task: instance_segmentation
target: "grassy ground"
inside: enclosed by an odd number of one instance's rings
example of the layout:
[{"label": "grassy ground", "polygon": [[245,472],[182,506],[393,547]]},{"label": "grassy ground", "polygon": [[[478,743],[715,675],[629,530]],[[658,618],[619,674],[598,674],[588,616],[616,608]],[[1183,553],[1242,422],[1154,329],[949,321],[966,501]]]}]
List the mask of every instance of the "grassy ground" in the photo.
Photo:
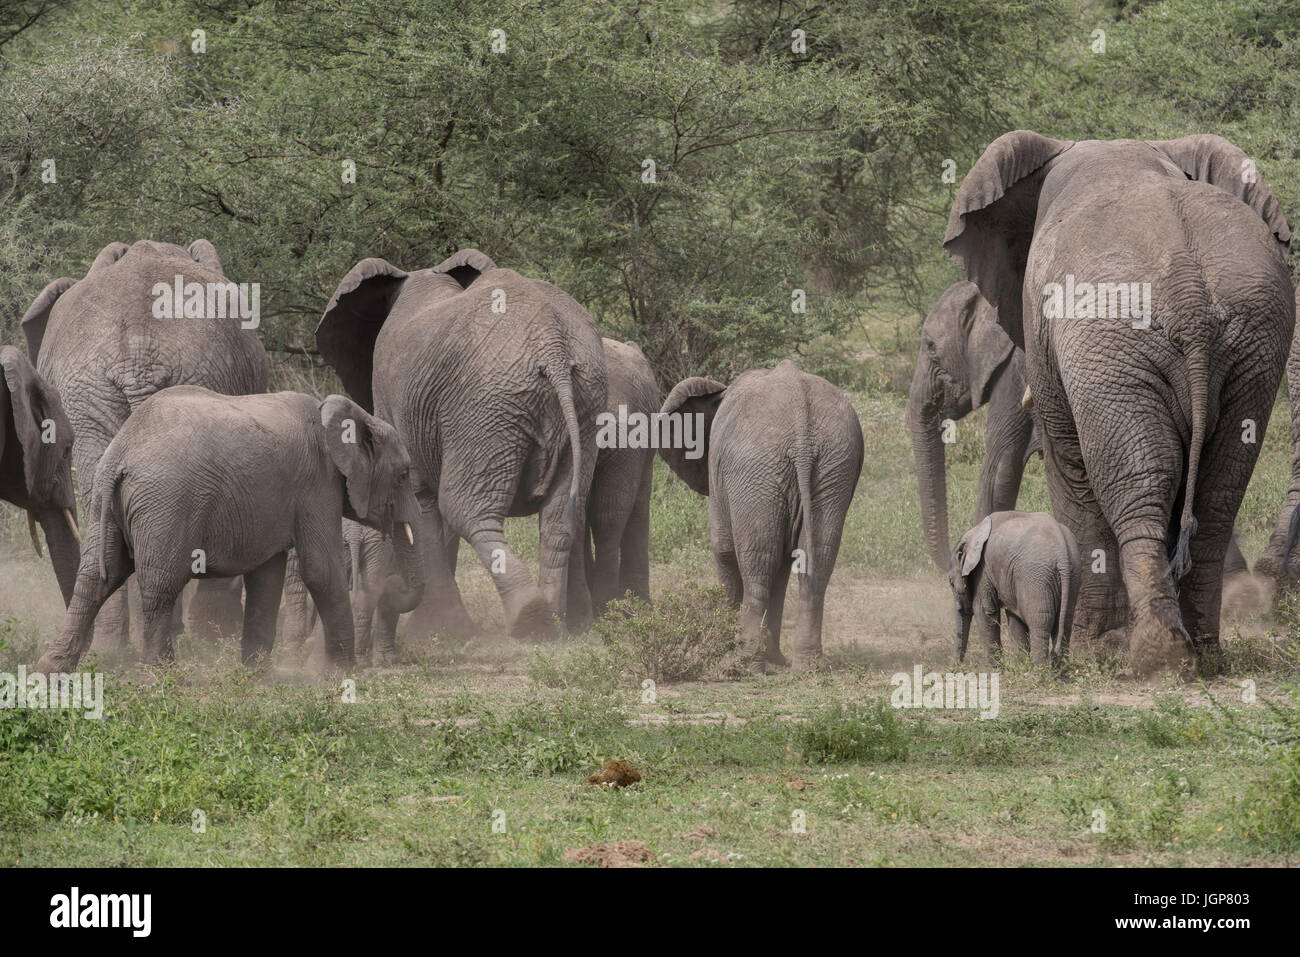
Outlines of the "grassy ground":
[{"label": "grassy ground", "polygon": [[[999,717],[983,721],[972,711],[889,708],[893,673],[949,669],[950,627],[947,585],[923,552],[910,454],[897,389],[866,384],[855,399],[866,432],[866,464],[828,597],[825,638],[831,669],[817,675],[658,684],[653,702],[593,635],[536,647],[501,637],[501,611],[486,573],[464,556],[461,587],[486,636],[468,643],[403,641],[401,667],[357,675],[354,704],[334,684],[305,676],[279,648],[274,672],[255,677],[236,665],[234,651],[181,640],[179,667],[157,675],[110,656],[96,661],[107,672],[105,722],[64,713],[0,710],[0,861],[11,864],[204,865],[245,864],[561,864],[567,851],[621,841],[643,841],[659,864],[699,866],[806,864],[1285,864],[1296,859],[1297,771],[1293,687],[1298,668],[1295,636],[1270,618],[1261,595],[1234,603],[1226,636],[1232,671],[1209,687],[1137,682],[1106,649],[1081,650],[1066,682],[1054,681],[1013,660],[1001,667]],[[33,661],[57,628],[60,604],[49,568],[18,549],[0,550],[0,673]],[[704,502],[660,468],[653,512],[653,589],[661,596],[712,578]],[[1282,400],[1264,442],[1263,459],[1238,523],[1248,559],[1263,547],[1287,482],[1286,403]],[[961,423],[949,468],[954,541],[971,512],[984,434],[978,418]],[[644,778],[626,790],[587,786],[583,780],[611,758],[629,761]],[[1021,508],[1047,508],[1039,461],[1026,477]],[[524,558],[536,555],[535,521],[519,520],[508,530]],[[990,669],[977,650],[967,670]],[[1255,703],[1241,685],[1254,681]]]}]

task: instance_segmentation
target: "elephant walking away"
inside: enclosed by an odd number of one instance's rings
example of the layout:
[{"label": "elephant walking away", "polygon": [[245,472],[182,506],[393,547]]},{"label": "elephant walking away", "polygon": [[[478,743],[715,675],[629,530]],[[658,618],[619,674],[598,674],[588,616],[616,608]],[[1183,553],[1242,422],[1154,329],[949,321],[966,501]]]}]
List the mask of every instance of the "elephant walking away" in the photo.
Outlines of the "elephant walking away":
[{"label": "elephant walking away", "polygon": [[[552,636],[555,618],[565,619],[572,632],[586,627],[592,617],[584,562],[587,502],[596,463],[596,416],[606,407],[607,387],[602,340],[592,319],[576,301],[551,284],[499,267],[478,250],[462,250],[434,268],[408,273],[380,259],[363,259],[343,278],[315,331],[318,348],[358,404],[392,423],[410,453],[417,478],[429,582],[424,604],[409,626],[414,632],[464,634],[474,631],[454,579],[459,539],[466,538],[491,576],[504,607],[508,631],[515,636]],[[504,538],[506,517],[540,514],[539,580],[537,584]]]},{"label": "elephant walking away", "polygon": [[[1259,453],[1259,442],[1243,441],[1243,421],[1264,435],[1292,336],[1296,305],[1287,260],[1291,231],[1270,189],[1240,149],[1218,136],[1198,135],[1163,141],[1064,141],[1021,130],[994,140],[965,178],[953,203],[944,246],[990,303],[1013,342],[1025,349],[1027,375],[1043,443],[1052,511],[1074,534],[1089,565],[1077,601],[1073,641],[1128,627],[1131,664],[1138,674],[1185,669],[1195,660],[1204,674],[1221,668],[1219,633],[1225,555],[1236,515]],[[1094,553],[1105,558],[1095,573]]]},{"label": "elephant walking away", "polygon": [[[599,447],[588,505],[588,546],[586,550],[586,576],[591,589],[592,612],[599,617],[609,601],[629,593],[649,601],[649,518],[655,450],[647,444],[641,448],[609,446]],[[607,422],[647,420],[660,409],[661,391],[648,361],[634,342],[621,343],[607,338],[603,340],[608,385]]]},{"label": "elephant walking away", "polygon": [[822,655],[822,627],[825,593],[837,557],[845,518],[861,472],[864,445],[860,422],[845,393],[822,378],[804,372],[789,359],[772,369],[750,370],[727,386],[703,377],[686,378],[674,387],[660,410],[665,413],[697,416],[703,427],[702,448],[660,448],[660,456],[695,491],[709,497],[710,537],[717,573],[733,605],[741,610],[743,653],[755,671],[763,673],[768,664],[785,664],[780,648],[780,632],[787,586],[792,567],[799,577],[799,609],[793,648],[793,667],[797,672],[817,665]]},{"label": "elephant walking away", "polygon": [[1020,648],[1029,653],[1034,666],[1060,663],[1068,649],[1069,635],[1081,578],[1078,545],[1072,533],[1047,514],[1004,510],[986,517],[962,537],[952,555],[948,576],[956,607],[955,658],[964,662],[972,618],[987,648],[1001,653],[1001,613],[1006,610],[1008,627]]},{"label": "elephant walking away", "polygon": [[409,608],[419,602],[424,574],[412,531],[419,510],[409,484],[410,460],[391,426],[368,415],[346,397],[315,398],[293,392],[231,397],[189,385],[161,391],[142,403],[110,443],[95,477],[88,530],[72,599],[55,643],[36,667],[45,673],[72,671],[89,644],[95,613],[134,570],[138,577],[145,625],[144,659],[147,664],[173,660],[171,616],[175,601],[196,571],[220,577],[243,576],[246,593],[241,651],[245,665],[267,661],[272,649],[288,548],[297,549],[302,577],[321,616],[330,664],[339,670],[353,667],[353,624],[343,563],[342,516],[392,532]]},{"label": "elephant walking away", "polygon": [[[30,357],[44,379],[57,390],[75,432],[72,456],[84,513],[93,495],[93,477],[107,446],[129,416],[153,393],[173,385],[192,384],[230,395],[266,392],[269,360],[253,329],[241,328],[239,287],[231,283],[212,244],[201,238],[187,248],[160,242],[113,243],[102,249],[83,279],[61,278],[49,283],[21,318]],[[214,617],[218,628],[237,630],[240,613],[239,591],[205,580],[191,608],[206,611],[190,628],[202,633]],[[125,589],[108,602],[95,627],[101,647],[125,647],[129,637]],[[197,298],[172,303],[178,283],[181,290],[201,290]]]}]

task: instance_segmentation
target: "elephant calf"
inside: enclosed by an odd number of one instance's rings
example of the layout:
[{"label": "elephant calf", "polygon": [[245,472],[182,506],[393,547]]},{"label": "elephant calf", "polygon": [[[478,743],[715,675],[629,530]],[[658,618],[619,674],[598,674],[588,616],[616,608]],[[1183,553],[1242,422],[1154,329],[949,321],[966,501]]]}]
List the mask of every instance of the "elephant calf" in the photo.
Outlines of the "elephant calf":
[{"label": "elephant calf", "polygon": [[[844,522],[863,464],[863,438],[859,420],[844,392],[786,359],[775,368],[745,372],[728,387],[704,377],[687,378],[675,386],[660,411],[697,416],[703,427],[703,446],[659,448],[669,467],[694,490],[709,497],[710,535],[717,573],[733,605],[740,608],[745,655],[760,674],[768,663],[784,664],[778,645],[786,590],[792,567],[799,575],[800,605],[794,643],[794,671],[814,665],[822,655],[821,634],[825,591],[838,554]],[[765,633],[765,657],[758,659]],[[691,435],[684,420],[681,435]]]},{"label": "elephant calf", "polygon": [[241,653],[246,664],[270,655],[289,548],[296,548],[302,576],[320,614],[331,666],[349,668],[353,663],[353,625],[344,566],[341,522],[344,515],[377,529],[392,530],[410,608],[420,601],[424,573],[412,532],[419,510],[409,482],[410,460],[394,429],[341,395],[320,400],[294,392],[229,397],[195,386],[177,386],[151,395],[126,422],[106,450],[94,477],[89,526],[72,597],[55,645],[36,666],[42,672],[73,670],[88,645],[96,612],[133,571],[138,578],[145,623],[144,660],[148,663],[173,659],[170,622],[173,603],[192,576],[243,577],[246,592]]},{"label": "elephant calf", "polygon": [[1078,546],[1072,533],[1048,514],[1004,510],[991,514],[963,536],[953,553],[948,576],[956,604],[955,650],[958,661],[964,660],[972,617],[977,621],[980,634],[990,648],[1001,649],[1000,628],[1001,611],[1006,610],[1008,626],[1020,646],[1030,652],[1032,663],[1040,666],[1059,661],[1067,649],[1081,576]]}]

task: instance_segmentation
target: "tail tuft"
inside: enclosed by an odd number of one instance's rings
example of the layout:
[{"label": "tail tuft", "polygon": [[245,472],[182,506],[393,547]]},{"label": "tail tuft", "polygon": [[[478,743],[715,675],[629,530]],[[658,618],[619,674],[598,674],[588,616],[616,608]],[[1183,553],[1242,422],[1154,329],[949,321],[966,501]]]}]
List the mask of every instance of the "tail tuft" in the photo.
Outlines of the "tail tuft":
[{"label": "tail tuft", "polygon": [[1190,539],[1197,532],[1198,524],[1194,516],[1188,516],[1180,529],[1178,540],[1173,557],[1170,564],[1170,573],[1175,583],[1179,582],[1191,568],[1190,551]]}]

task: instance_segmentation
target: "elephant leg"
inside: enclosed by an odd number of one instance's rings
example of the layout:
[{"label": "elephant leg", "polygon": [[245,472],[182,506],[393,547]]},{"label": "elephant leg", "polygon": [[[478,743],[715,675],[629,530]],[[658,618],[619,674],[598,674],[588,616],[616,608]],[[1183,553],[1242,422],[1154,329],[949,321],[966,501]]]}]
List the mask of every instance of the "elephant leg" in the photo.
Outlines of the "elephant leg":
[{"label": "elephant leg", "polygon": [[1024,620],[1008,611],[1006,615],[1006,625],[1012,640],[1017,648],[1028,654],[1032,653],[1031,630]]},{"label": "elephant leg", "polygon": [[169,665],[175,662],[175,655],[172,626],[175,606],[188,578],[180,574],[166,577],[136,574],[140,583],[141,615],[143,622],[143,649],[142,662],[147,665]]},{"label": "elephant leg", "polygon": [[772,583],[768,606],[764,618],[764,627],[766,638],[765,657],[768,663],[780,666],[788,665],[788,661],[782,654],[780,648],[780,637],[785,603],[792,563],[786,560],[778,570]]},{"label": "elephant leg", "polygon": [[[773,596],[773,586],[784,563],[779,541],[776,546],[761,541],[763,529],[745,527],[736,529],[736,553],[739,559],[742,595],[740,609],[741,638],[742,642],[741,653],[754,672],[761,674],[766,673],[765,651],[767,646],[767,634],[764,624]],[[804,612],[801,603],[800,614],[801,620]],[[798,647],[796,642],[796,664],[798,656]]]},{"label": "elephant leg", "polygon": [[[316,608],[323,628],[323,647],[328,664],[332,668],[347,672],[355,667],[355,637],[352,612],[347,589],[347,576],[343,562],[342,549],[331,547],[323,550],[299,548],[300,572]],[[330,543],[338,536],[336,527],[332,534],[323,532],[316,536],[305,535],[304,540]]]},{"label": "elephant leg", "polygon": [[620,595],[630,591],[636,596],[646,601],[650,600],[649,574],[650,506],[653,476],[653,457],[643,472],[640,487],[630,515],[625,525],[619,548],[619,576],[618,591]]},{"label": "elephant leg", "polygon": [[1001,609],[995,598],[987,594],[976,600],[973,617],[975,627],[985,647],[995,660],[1000,660],[1002,651],[1001,632]]},{"label": "elephant leg", "polygon": [[[111,525],[106,529],[99,523],[94,523],[87,531],[72,597],[64,616],[54,644],[40,659],[34,670],[45,674],[72,672],[90,646],[97,615],[107,600],[120,590],[134,570],[132,560],[125,547],[120,530]],[[106,534],[108,538],[103,547],[104,577],[100,577],[99,555],[100,549],[99,538]]]},{"label": "elephant leg", "polygon": [[380,607],[372,620],[373,644],[373,660],[376,665],[393,663],[396,659],[395,636],[400,614],[392,610]]},{"label": "elephant leg", "polygon": [[244,609],[241,603],[241,582],[239,578],[201,578],[199,582],[188,611],[188,630],[194,635],[210,642],[216,642],[225,637],[232,637],[239,632],[244,616]]},{"label": "elephant leg", "polygon": [[129,589],[124,587],[104,601],[95,620],[94,629],[93,648],[97,651],[114,651],[130,647],[130,616],[128,595]]},{"label": "elephant leg", "polygon": [[[598,616],[603,614],[608,602],[623,596],[620,586],[621,567],[620,562],[620,544],[623,528],[616,517],[611,517],[608,513],[592,509],[590,534],[592,549],[592,558],[588,578],[591,590],[592,612]],[[572,598],[573,586],[571,582],[569,591]]]},{"label": "elephant leg", "polygon": [[422,525],[419,543],[426,572],[426,587],[423,599],[409,617],[408,634],[424,636],[445,635],[455,637],[470,637],[478,632],[465,607],[455,579],[456,560],[461,536],[443,516],[432,494],[425,488],[416,494],[421,510]]},{"label": "elephant leg", "polygon": [[844,521],[852,496],[857,477],[856,473],[846,482],[840,480],[840,476],[833,472],[820,474],[817,481],[824,484],[815,491],[813,506],[815,539],[812,543],[812,553],[805,556],[810,574],[799,574],[800,604],[793,650],[794,670],[798,672],[810,667],[823,656],[822,637],[826,591],[836,562],[841,541]]},{"label": "elephant leg", "polygon": [[482,564],[488,569],[503,605],[509,634],[516,637],[549,638],[555,635],[554,610],[536,586],[527,567],[515,554],[506,542],[501,520],[485,521],[465,536]]},{"label": "elephant leg", "polygon": [[740,609],[743,598],[743,584],[737,557],[734,548],[730,547],[722,551],[717,551],[715,545],[714,558],[715,572],[718,581],[725,591],[728,603],[733,609]]},{"label": "elephant leg", "polygon": [[245,666],[266,665],[270,662],[280,601],[284,588],[286,552],[279,552],[243,578],[246,601],[243,611],[243,628],[241,638],[241,659]]}]

